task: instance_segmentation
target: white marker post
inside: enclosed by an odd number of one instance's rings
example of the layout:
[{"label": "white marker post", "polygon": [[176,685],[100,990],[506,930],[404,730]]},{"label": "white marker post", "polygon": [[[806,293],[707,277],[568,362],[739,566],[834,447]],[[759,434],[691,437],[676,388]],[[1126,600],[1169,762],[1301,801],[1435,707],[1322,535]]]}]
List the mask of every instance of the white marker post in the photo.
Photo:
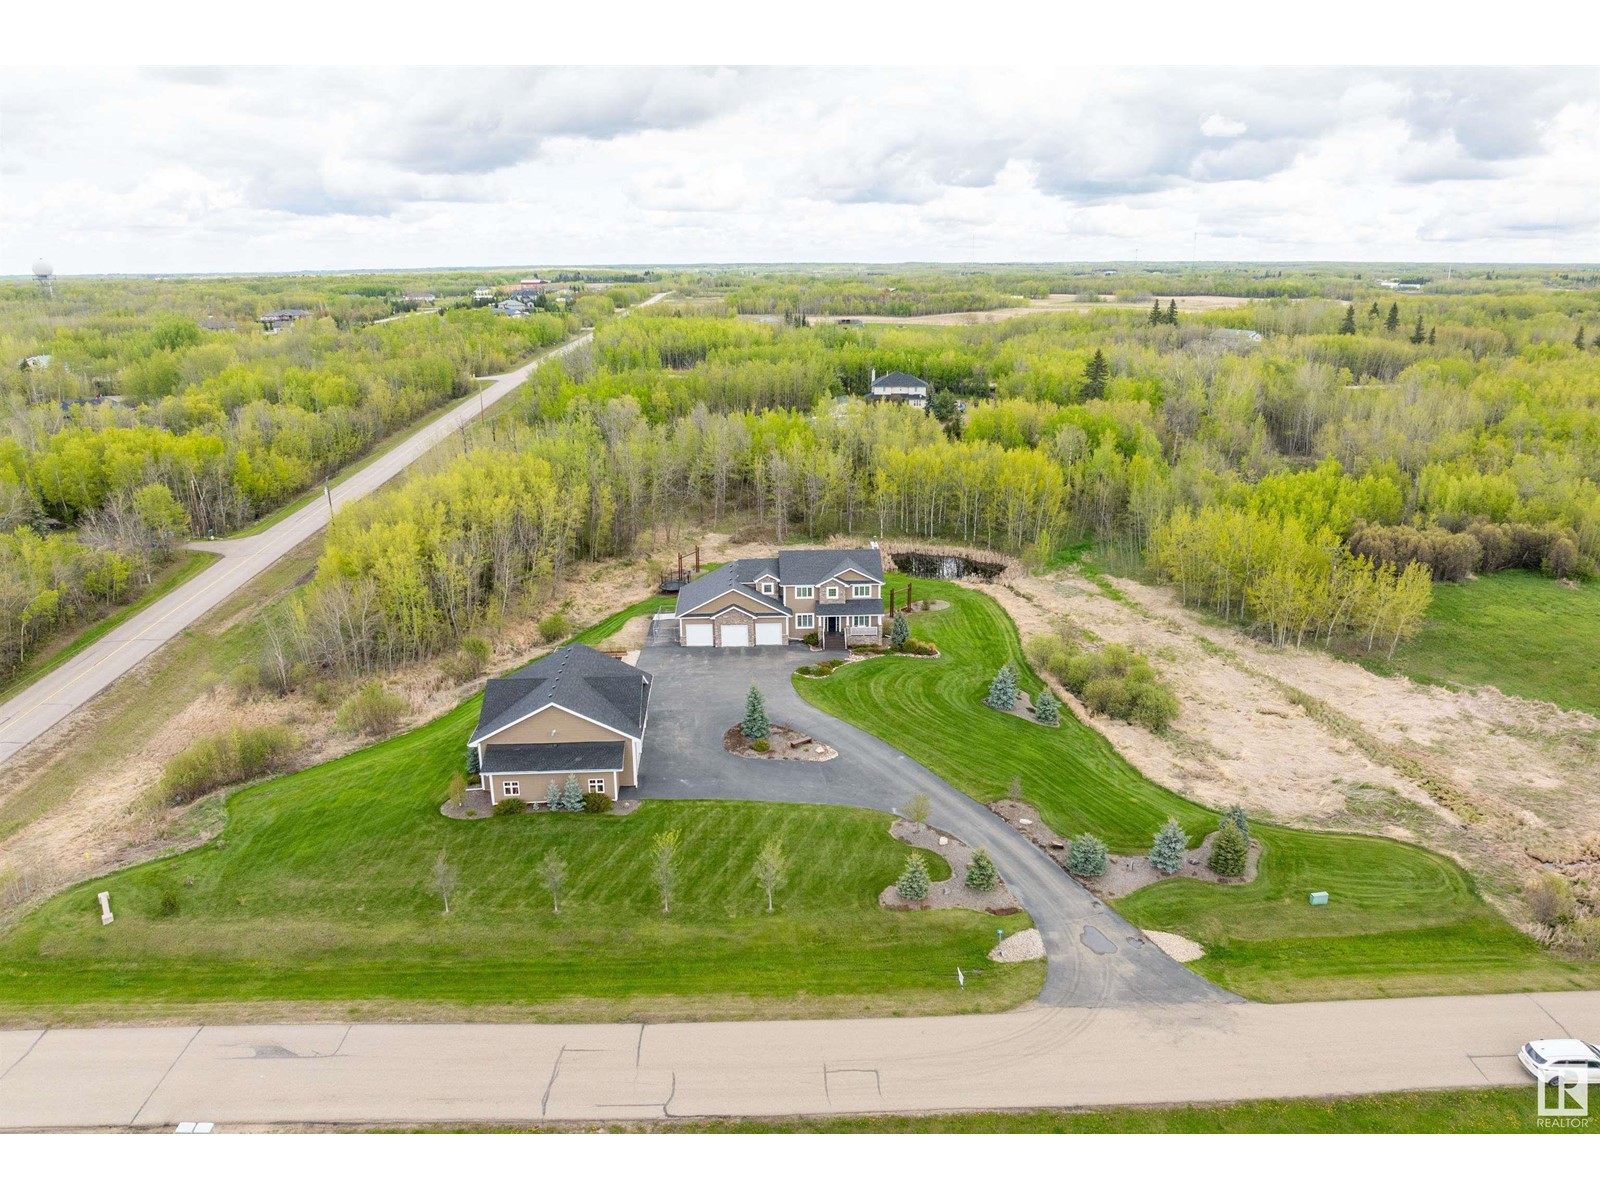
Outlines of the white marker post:
[{"label": "white marker post", "polygon": [[109,898],[109,892],[100,892],[98,898],[102,912],[102,926],[111,924],[115,920],[110,907]]},{"label": "white marker post", "polygon": [[961,968],[958,966],[957,970],[958,982],[958,986],[964,989],[964,975]]}]

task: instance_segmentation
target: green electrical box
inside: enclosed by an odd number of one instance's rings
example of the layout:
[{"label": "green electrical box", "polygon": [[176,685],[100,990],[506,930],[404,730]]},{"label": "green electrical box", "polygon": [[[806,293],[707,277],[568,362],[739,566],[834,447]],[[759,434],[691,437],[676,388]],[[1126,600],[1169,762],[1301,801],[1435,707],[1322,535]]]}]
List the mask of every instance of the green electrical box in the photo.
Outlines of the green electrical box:
[{"label": "green electrical box", "polygon": [[1327,905],[1329,901],[1329,895],[1326,891],[1310,892],[1309,901],[1312,906],[1318,906]]}]

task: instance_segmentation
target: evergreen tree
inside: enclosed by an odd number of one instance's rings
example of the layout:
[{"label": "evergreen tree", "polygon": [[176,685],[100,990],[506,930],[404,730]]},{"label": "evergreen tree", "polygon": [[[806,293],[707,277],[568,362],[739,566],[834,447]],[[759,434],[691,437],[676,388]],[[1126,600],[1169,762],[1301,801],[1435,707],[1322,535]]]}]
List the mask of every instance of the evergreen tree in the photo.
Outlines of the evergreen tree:
[{"label": "evergreen tree", "polygon": [[575,775],[569,774],[562,788],[561,798],[563,811],[574,812],[582,811],[584,806],[582,789]]},{"label": "evergreen tree", "polygon": [[1102,351],[1097,348],[1086,368],[1081,393],[1083,399],[1103,399],[1106,391],[1106,384],[1109,377],[1109,369]]},{"label": "evergreen tree", "polygon": [[902,899],[917,901],[925,900],[929,894],[931,882],[927,866],[921,854],[912,851],[908,856],[902,873],[896,883],[896,891]]},{"label": "evergreen tree", "polygon": [[1342,335],[1352,335],[1356,333],[1356,318],[1354,304],[1349,304],[1338,331]]},{"label": "evergreen tree", "polygon": [[1424,328],[1424,323],[1422,315],[1418,313],[1414,329],[1409,340],[1414,344],[1422,344],[1426,339]]},{"label": "evergreen tree", "polygon": [[1231,821],[1224,821],[1213,841],[1207,866],[1219,876],[1226,878],[1237,878],[1244,874],[1247,866],[1248,846],[1238,826]]},{"label": "evergreen tree", "polygon": [[1182,867],[1187,847],[1187,838],[1182,828],[1175,819],[1170,818],[1156,834],[1148,857],[1152,865],[1164,875],[1172,875]]},{"label": "evergreen tree", "polygon": [[903,612],[896,614],[891,625],[889,641],[892,648],[897,650],[901,648],[910,637],[909,623]]},{"label": "evergreen tree", "polygon": [[563,811],[562,804],[562,789],[559,783],[552,780],[548,786],[546,796],[546,806],[549,811]]},{"label": "evergreen tree", "polygon": [[466,753],[466,774],[469,778],[481,775],[481,764],[479,752],[477,746],[468,746]]},{"label": "evergreen tree", "polygon": [[1042,724],[1054,726],[1059,724],[1060,716],[1060,709],[1059,702],[1051,689],[1047,685],[1041,692],[1035,704],[1035,717]]},{"label": "evergreen tree", "polygon": [[975,850],[965,873],[965,885],[975,891],[986,893],[994,890],[999,882],[998,873],[992,860],[984,848],[980,847]]},{"label": "evergreen tree", "polygon": [[1108,852],[1105,843],[1090,833],[1084,833],[1070,840],[1067,861],[1067,869],[1072,874],[1084,877],[1097,877],[1104,874],[1108,865]]},{"label": "evergreen tree", "polygon": [[1367,314],[1369,322],[1375,320],[1380,316],[1380,310],[1378,302],[1374,300]]},{"label": "evergreen tree", "polygon": [[1010,711],[1015,705],[1018,698],[1018,687],[1016,673],[1008,662],[1000,668],[992,683],[985,701],[989,706],[1002,711]]},{"label": "evergreen tree", "polygon": [[1436,327],[1430,327],[1428,335],[1427,342],[1430,346],[1436,343]]},{"label": "evergreen tree", "polygon": [[1153,326],[1162,323],[1163,316],[1158,298],[1153,302],[1153,306],[1149,316],[1149,324]]},{"label": "evergreen tree", "polygon": [[757,687],[753,683],[747,694],[744,716],[741,725],[741,731],[746,740],[751,741],[768,738],[772,727],[765,711],[764,700]]},{"label": "evergreen tree", "polygon": [[1577,350],[1582,351],[1586,348],[1585,327],[1580,325],[1577,331],[1574,341],[1574,345]]},{"label": "evergreen tree", "polygon": [[1178,324],[1178,317],[1175,298],[1169,301],[1169,305],[1166,316],[1166,323],[1174,326]]},{"label": "evergreen tree", "polygon": [[1225,809],[1219,820],[1219,830],[1224,824],[1231,823],[1237,827],[1247,846],[1251,839],[1249,819],[1244,809],[1236,804]]},{"label": "evergreen tree", "polygon": [[1399,322],[1398,303],[1393,302],[1385,320],[1385,327],[1387,331],[1392,333],[1397,330]]}]

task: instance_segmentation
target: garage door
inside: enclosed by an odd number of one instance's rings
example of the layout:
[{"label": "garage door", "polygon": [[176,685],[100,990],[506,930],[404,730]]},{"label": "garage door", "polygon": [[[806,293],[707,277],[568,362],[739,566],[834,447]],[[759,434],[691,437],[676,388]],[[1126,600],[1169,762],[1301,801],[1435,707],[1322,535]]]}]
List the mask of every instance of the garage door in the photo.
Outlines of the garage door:
[{"label": "garage door", "polygon": [[699,622],[693,623],[685,622],[683,627],[685,635],[685,644],[689,646],[713,646],[713,626],[708,622]]},{"label": "garage door", "polygon": [[783,621],[763,621],[756,624],[756,645],[781,645],[785,642]]},{"label": "garage door", "polygon": [[727,647],[741,647],[750,645],[750,630],[748,625],[723,625],[722,630],[722,646]]}]

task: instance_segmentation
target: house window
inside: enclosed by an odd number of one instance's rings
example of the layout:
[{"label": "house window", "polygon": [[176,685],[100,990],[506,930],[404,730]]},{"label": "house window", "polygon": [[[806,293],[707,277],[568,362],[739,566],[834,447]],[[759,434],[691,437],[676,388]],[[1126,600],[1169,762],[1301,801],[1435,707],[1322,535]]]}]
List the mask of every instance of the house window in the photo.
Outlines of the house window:
[{"label": "house window", "polygon": [[870,598],[872,591],[871,584],[854,584],[852,587],[852,596],[855,598]]},{"label": "house window", "polygon": [[810,599],[814,597],[815,591],[814,586],[795,586],[794,591],[796,599]]},{"label": "house window", "polygon": [[849,617],[849,622],[852,627],[858,628],[869,627],[874,624],[874,616],[870,614],[864,615],[856,614]]},{"label": "house window", "polygon": [[814,628],[815,624],[815,615],[811,613],[799,613],[795,615],[797,628],[808,629]]},{"label": "house window", "polygon": [[831,599],[837,599],[839,595],[839,587],[831,585],[826,588],[826,598]]},{"label": "house window", "polygon": [[602,794],[606,791],[606,782],[603,778],[597,777],[593,777],[588,780],[588,789],[589,793]]},{"label": "house window", "polygon": [[502,784],[502,795],[505,797],[518,797],[520,794],[520,781],[514,780],[504,780]]},{"label": "house window", "polygon": [[773,594],[773,584],[769,581],[764,581],[761,585],[761,593],[769,596]]}]

